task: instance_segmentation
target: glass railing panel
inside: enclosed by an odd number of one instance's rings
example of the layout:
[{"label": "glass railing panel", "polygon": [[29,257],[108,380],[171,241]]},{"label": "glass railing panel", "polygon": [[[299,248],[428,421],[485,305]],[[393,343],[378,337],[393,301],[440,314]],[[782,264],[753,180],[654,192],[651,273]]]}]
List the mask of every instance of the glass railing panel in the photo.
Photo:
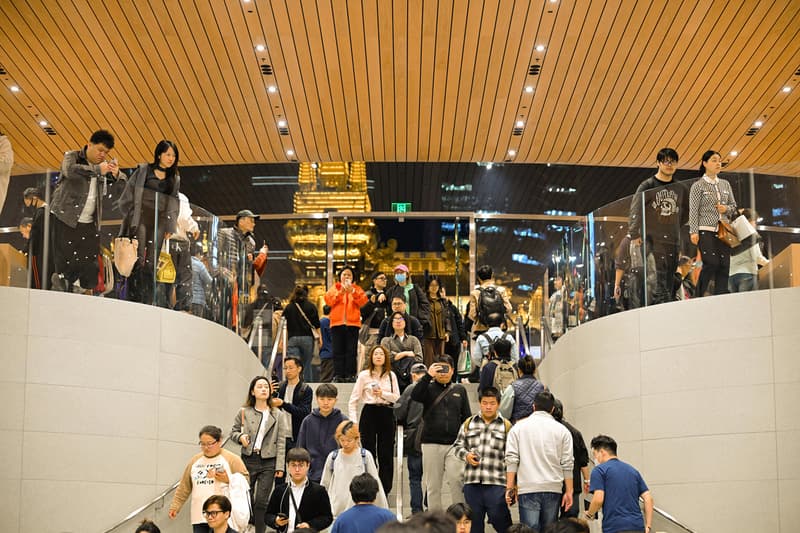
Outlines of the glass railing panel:
[{"label": "glass railing panel", "polygon": [[0,245],[0,285],[21,288],[28,287],[31,282],[27,277],[34,274],[31,263],[32,259],[28,251],[30,238],[25,236],[30,234],[30,224],[28,220],[22,219],[19,226],[0,228],[0,237],[2,241]]},{"label": "glass railing panel", "polygon": [[615,313],[629,305],[632,296],[629,292],[625,276],[628,262],[624,259],[629,254],[630,240],[627,236],[629,232],[630,213],[633,195],[611,203],[590,214],[587,218],[584,256],[590,259],[584,263],[585,274],[584,281],[584,300],[585,312],[579,322],[577,315],[572,323],[584,322],[591,319]]},{"label": "glass railing panel", "polygon": [[764,258],[769,259],[768,263],[761,263],[758,272],[758,289],[774,289],[800,286],[800,272],[798,268],[800,264],[800,228],[786,228],[770,226],[758,226],[757,228],[760,239],[761,252]]},{"label": "glass railing panel", "polygon": [[551,287],[545,286],[545,275],[549,270],[552,278],[575,279],[575,286],[580,286],[584,277],[584,258],[582,247],[585,236],[585,228],[580,224],[575,224],[574,217],[561,218],[548,216],[520,215],[512,217],[497,215],[484,217],[476,215],[475,227],[476,243],[474,269],[486,264],[492,267],[496,283],[504,287],[510,298],[512,309],[507,325],[508,331],[516,336],[523,351],[539,358],[541,351],[542,319],[549,316],[545,310],[547,295],[553,292],[553,280],[548,280]]},{"label": "glass railing panel", "polygon": [[[788,175],[773,174],[770,167],[752,169],[752,178],[755,195],[755,207],[760,225],[784,228],[800,228],[800,174]],[[794,166],[800,169],[800,162]]]}]

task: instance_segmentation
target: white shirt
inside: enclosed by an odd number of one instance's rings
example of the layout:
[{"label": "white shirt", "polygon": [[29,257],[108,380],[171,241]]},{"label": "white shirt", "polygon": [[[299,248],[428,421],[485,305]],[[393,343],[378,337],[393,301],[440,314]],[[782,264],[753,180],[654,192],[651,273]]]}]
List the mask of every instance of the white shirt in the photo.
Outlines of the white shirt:
[{"label": "white shirt", "polygon": [[[291,493],[294,499],[294,503],[297,507],[299,509],[304,491],[309,481],[307,478],[297,486],[290,477],[289,482]],[[289,505],[289,520],[287,529],[287,533],[292,533],[296,527],[296,515],[295,508],[290,498]]]},{"label": "white shirt", "polygon": [[260,450],[262,446],[263,440],[266,434],[266,427],[270,413],[257,410],[262,416],[261,421],[257,435],[254,443],[253,450]]},{"label": "white shirt", "polygon": [[286,403],[292,403],[293,395],[294,395],[295,385],[290,384],[287,380],[286,388],[284,394],[283,402]]},{"label": "white shirt", "polygon": [[78,219],[78,223],[89,223],[93,222],[93,216],[96,208],[97,196],[97,177],[92,177],[89,186],[89,190],[86,202]]}]

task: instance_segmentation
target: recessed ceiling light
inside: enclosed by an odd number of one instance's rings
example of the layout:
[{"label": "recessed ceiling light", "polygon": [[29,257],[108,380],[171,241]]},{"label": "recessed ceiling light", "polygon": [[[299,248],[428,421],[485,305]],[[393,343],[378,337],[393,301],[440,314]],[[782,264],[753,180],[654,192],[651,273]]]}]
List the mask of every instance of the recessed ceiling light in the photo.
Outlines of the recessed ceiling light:
[{"label": "recessed ceiling light", "polygon": [[544,45],[540,45],[536,46],[536,51],[539,52],[544,52],[546,48],[545,47]]},{"label": "recessed ceiling light", "polygon": [[287,156],[294,156],[295,152],[291,149],[288,149],[286,152]]},{"label": "recessed ceiling light", "polygon": [[761,121],[757,121],[754,123],[754,127],[757,128],[759,128],[763,126],[763,122]]},{"label": "recessed ceiling light", "polygon": [[287,126],[287,122],[284,120],[279,120],[277,124],[279,128],[284,128]]},{"label": "recessed ceiling light", "polygon": [[738,153],[737,151],[731,151],[730,154],[730,156],[735,157],[739,154]]},{"label": "recessed ceiling light", "polygon": [[43,120],[42,119],[39,123],[40,126],[42,127],[46,127],[48,125],[47,121]]},{"label": "recessed ceiling light", "polygon": [[312,170],[313,169],[317,169],[318,168],[318,164],[315,162],[314,161],[311,165]]},{"label": "recessed ceiling light", "polygon": [[534,92],[534,90],[533,86],[526,86],[525,88],[525,92],[530,94]]},{"label": "recessed ceiling light", "polygon": [[781,90],[785,93],[788,93],[792,91],[791,87],[787,86],[786,86]]},{"label": "recessed ceiling light", "polygon": [[524,126],[524,121],[520,120],[519,119],[516,123],[516,127],[519,128],[523,128]]},{"label": "recessed ceiling light", "polygon": [[266,46],[262,44],[259,44],[255,46],[255,50],[258,52],[262,52],[266,50]]},{"label": "recessed ceiling light", "polygon": [[268,92],[271,93],[276,93],[277,91],[277,87],[275,86],[269,86],[268,88]]},{"label": "recessed ceiling light", "polygon": [[11,92],[20,92],[20,88],[18,86],[14,85],[13,84],[10,88]]},{"label": "recessed ceiling light", "polygon": [[516,155],[516,151],[512,149],[508,150],[508,155],[512,157],[514,157]]}]

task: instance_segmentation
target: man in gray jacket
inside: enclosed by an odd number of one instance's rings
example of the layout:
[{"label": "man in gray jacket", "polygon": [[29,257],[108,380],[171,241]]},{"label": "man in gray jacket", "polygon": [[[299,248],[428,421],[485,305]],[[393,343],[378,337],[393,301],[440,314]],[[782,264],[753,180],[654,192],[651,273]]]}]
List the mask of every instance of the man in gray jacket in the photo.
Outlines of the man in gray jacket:
[{"label": "man in gray jacket", "polygon": [[115,159],[106,160],[115,143],[113,135],[105,130],[98,130],[92,134],[87,144],[80,150],[66,152],[50,205],[53,216],[53,247],[55,271],[52,277],[53,288],[62,291],[76,290],[90,295],[98,282],[99,229],[102,218],[102,199],[107,190],[107,182],[116,180],[120,175],[120,169]]}]

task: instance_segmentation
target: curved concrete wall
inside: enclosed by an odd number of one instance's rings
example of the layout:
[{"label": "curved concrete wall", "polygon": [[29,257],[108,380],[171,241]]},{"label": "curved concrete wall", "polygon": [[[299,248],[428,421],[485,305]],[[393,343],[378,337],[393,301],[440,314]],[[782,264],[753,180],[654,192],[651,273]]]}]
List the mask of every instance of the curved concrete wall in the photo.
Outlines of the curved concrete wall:
[{"label": "curved concrete wall", "polygon": [[1,472],[0,495],[5,511],[3,531],[87,532],[104,530],[176,481],[192,454],[197,452],[197,432],[204,424],[215,424],[228,431],[238,408],[242,404],[250,378],[264,370],[237,335],[215,324],[185,314],[132,303],[53,292],[0,288],[0,423],[8,462]]},{"label": "curved concrete wall", "polygon": [[619,441],[619,457],[639,468],[652,491],[657,505],[699,532],[797,532],[796,510],[800,502],[800,289],[780,289],[677,302],[618,314],[580,326],[558,341],[540,368],[542,378],[565,404],[567,418],[583,432],[587,445],[593,436],[604,432]]}]

